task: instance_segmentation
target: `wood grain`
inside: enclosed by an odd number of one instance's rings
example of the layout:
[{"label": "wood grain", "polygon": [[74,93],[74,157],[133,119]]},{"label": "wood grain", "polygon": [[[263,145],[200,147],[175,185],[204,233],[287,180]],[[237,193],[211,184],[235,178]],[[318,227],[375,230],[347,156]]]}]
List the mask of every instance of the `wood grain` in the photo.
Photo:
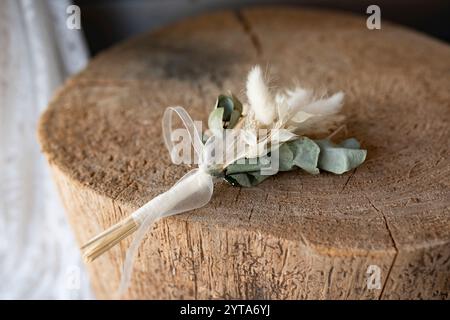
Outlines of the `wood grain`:
[{"label": "wood grain", "polygon": [[[39,130],[41,146],[49,161],[79,243],[122,219],[150,199],[168,188],[190,168],[172,165],[161,138],[161,116],[168,105],[184,105],[193,118],[205,121],[218,93],[230,90],[243,98],[242,90],[248,70],[254,63],[269,67],[279,85],[291,85],[294,78],[305,86],[330,91],[343,90],[346,94],[347,136],[356,136],[368,151],[367,161],[355,171],[340,176],[324,173],[314,176],[301,172],[282,173],[255,188],[243,189],[218,182],[212,201],[205,208],[159,221],[141,246],[128,298],[371,299],[422,298],[448,299],[450,288],[450,102],[450,48],[443,43],[384,21],[381,32],[366,30],[364,18],[339,13],[278,7],[265,7],[233,12],[222,12],[194,18],[127,41],[97,56],[86,69],[68,82],[58,93],[41,119]],[[88,267],[95,292],[99,298],[110,298],[117,285],[125,252],[129,244],[129,239]],[[367,288],[368,267],[375,264],[381,271],[381,286],[377,289]]]}]

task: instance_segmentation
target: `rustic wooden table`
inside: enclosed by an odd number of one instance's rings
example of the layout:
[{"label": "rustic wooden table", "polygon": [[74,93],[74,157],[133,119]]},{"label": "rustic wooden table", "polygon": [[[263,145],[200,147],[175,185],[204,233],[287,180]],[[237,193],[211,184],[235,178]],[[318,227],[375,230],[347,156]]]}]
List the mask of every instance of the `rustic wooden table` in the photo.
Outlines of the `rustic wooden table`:
[{"label": "rustic wooden table", "polygon": [[[39,133],[41,145],[49,161],[79,243],[117,222],[153,197],[167,189],[188,170],[187,166],[172,165],[161,137],[161,120],[164,109],[170,105],[183,105],[195,119],[205,120],[218,94],[230,90],[241,97],[247,72],[253,64],[269,65],[279,84],[288,85],[294,77],[304,86],[346,92],[347,135],[357,137],[368,151],[367,161],[358,169],[341,176],[324,173],[314,177],[300,171],[279,174],[255,188],[242,189],[218,182],[211,203],[204,208],[159,221],[141,247],[128,298],[202,298],[337,299],[448,298],[450,289],[450,91],[450,49],[448,45],[409,30],[383,22],[382,30],[367,30],[364,18],[332,12],[269,7],[233,12],[225,12],[194,18],[130,40],[97,56],[84,71],[70,80],[58,93],[41,119]],[[129,239],[89,266],[93,287],[99,298],[109,298],[117,285]]]}]

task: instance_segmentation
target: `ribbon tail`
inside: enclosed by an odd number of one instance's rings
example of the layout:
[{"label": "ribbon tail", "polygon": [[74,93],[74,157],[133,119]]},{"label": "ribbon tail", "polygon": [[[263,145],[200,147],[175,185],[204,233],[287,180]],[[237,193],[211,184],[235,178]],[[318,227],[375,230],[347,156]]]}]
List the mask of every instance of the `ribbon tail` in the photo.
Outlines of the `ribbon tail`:
[{"label": "ribbon tail", "polygon": [[139,227],[135,233],[135,236],[128,249],[126,255],[121,278],[119,286],[116,295],[117,299],[123,296],[127,290],[129,286],[133,269],[133,264],[137,255],[138,249],[144,238],[147,232],[152,225],[158,218],[156,215],[149,215]]},{"label": "ribbon tail", "polygon": [[189,134],[190,141],[196,154],[200,160],[199,169],[195,169],[189,172],[167,191],[152,199],[126,219],[111,227],[87,242],[82,248],[86,262],[92,261],[128,236],[135,232],[137,232],[126,254],[120,285],[116,295],[122,296],[129,286],[134,262],[138,249],[145,235],[154,222],[160,218],[188,211],[202,207],[210,201],[213,191],[213,177],[206,171],[208,162],[204,163],[203,159],[204,153],[204,146],[201,139],[201,135],[192,119],[183,107],[169,107],[164,114],[162,126],[164,140],[171,156],[172,161],[174,162],[173,144],[171,135],[173,131],[172,126],[172,118],[175,114],[179,116]]},{"label": "ribbon tail", "polygon": [[213,177],[201,170],[196,169],[189,172],[178,181],[172,188],[156,197],[132,214],[132,218],[136,221],[139,226],[135,234],[135,236],[126,254],[121,280],[116,296],[121,297],[126,291],[130,282],[133,269],[133,264],[139,248],[147,232],[154,222],[160,218],[169,216],[196,209],[205,206],[210,200],[213,193]]}]

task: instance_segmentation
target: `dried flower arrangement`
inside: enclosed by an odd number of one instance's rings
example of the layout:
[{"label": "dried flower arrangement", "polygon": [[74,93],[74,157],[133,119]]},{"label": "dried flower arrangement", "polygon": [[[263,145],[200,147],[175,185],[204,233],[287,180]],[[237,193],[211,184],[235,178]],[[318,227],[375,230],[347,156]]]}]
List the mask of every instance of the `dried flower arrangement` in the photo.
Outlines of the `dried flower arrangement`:
[{"label": "dried flower arrangement", "polygon": [[[307,135],[324,133],[337,126],[344,118],[339,113],[343,104],[344,93],[339,92],[327,97],[316,97],[312,91],[297,87],[292,90],[284,90],[274,93],[267,84],[260,67],[256,66],[249,72],[246,87],[247,103],[242,104],[234,94],[219,95],[214,110],[210,113],[208,121],[208,130],[203,134],[199,132],[187,112],[181,107],[171,107],[166,110],[163,120],[164,138],[173,162],[175,162],[175,148],[172,138],[172,116],[175,112],[182,120],[189,135],[189,139],[199,160],[198,168],[191,171],[182,178],[169,190],[151,200],[123,221],[113,226],[88,242],[82,248],[86,261],[92,261],[126,237],[137,231],[126,257],[121,285],[118,292],[123,293],[129,283],[135,254],[149,226],[157,219],[202,207],[209,202],[213,191],[214,180],[222,178],[236,186],[249,187],[255,186],[279,171],[289,171],[300,168],[311,174],[317,174],[322,170],[337,174],[341,174],[359,166],[366,159],[366,150],[361,150],[358,140],[351,138],[336,144],[330,140],[332,135],[320,140],[309,139]],[[269,163],[273,163],[274,158],[277,165],[274,171],[273,166],[267,169]],[[217,142],[223,143],[220,148]]]}]

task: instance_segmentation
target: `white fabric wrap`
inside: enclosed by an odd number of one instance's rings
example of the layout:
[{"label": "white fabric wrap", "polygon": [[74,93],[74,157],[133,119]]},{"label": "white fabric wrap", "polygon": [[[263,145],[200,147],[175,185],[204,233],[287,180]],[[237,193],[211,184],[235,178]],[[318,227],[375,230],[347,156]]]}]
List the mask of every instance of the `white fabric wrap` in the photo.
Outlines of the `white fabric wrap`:
[{"label": "white fabric wrap", "polygon": [[47,162],[37,143],[36,129],[40,114],[44,110],[57,87],[61,85],[66,77],[81,70],[87,62],[88,54],[85,44],[82,30],[71,30],[66,27],[67,7],[72,3],[68,0],[0,0],[0,182],[0,299],[86,299],[93,298],[87,276],[72,231],[69,227],[62,205],[49,171]]},{"label": "white fabric wrap", "polygon": [[199,160],[199,168],[192,170],[185,175],[173,186],[167,191],[157,196],[148,202],[132,214],[133,219],[138,223],[139,227],[126,255],[122,277],[118,292],[119,298],[126,290],[130,282],[133,264],[138,248],[149,228],[157,219],[185,212],[205,206],[210,200],[213,193],[214,178],[208,172],[208,168],[214,162],[209,158],[211,154],[210,149],[213,145],[211,138],[204,145],[201,140],[201,136],[190,117],[184,108],[180,107],[171,107],[166,109],[163,119],[163,134],[166,145],[170,153],[172,161],[174,162],[173,143],[171,138],[172,128],[172,116],[174,112],[180,117],[186,129],[189,133],[190,141]]}]

